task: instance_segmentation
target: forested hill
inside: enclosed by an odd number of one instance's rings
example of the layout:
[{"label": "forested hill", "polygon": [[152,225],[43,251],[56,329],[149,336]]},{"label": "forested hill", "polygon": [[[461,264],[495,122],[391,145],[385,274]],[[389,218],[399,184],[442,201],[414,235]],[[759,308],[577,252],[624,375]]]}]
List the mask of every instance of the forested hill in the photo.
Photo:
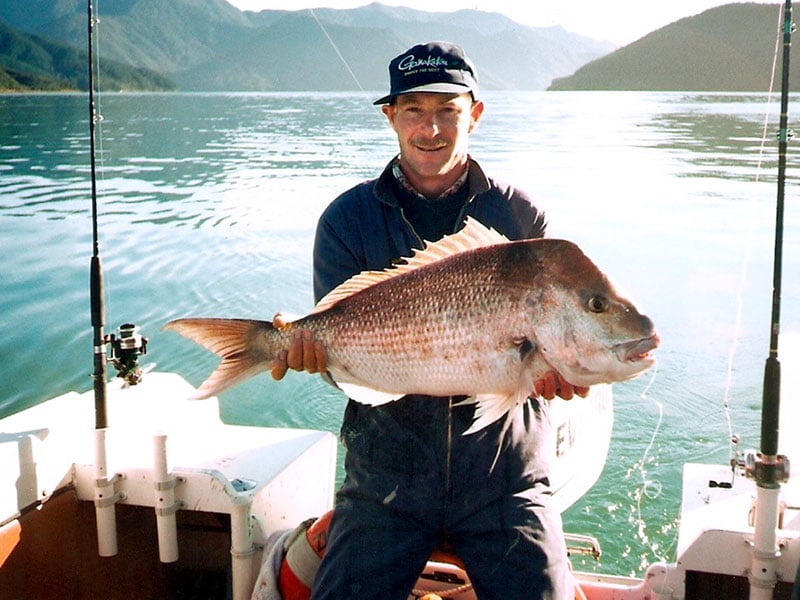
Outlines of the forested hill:
[{"label": "forested hill", "polygon": [[[781,7],[777,4],[773,5],[748,3],[725,5],[679,21],[655,31],[635,42],[587,64],[570,76],[556,79],[549,89],[554,90],[652,90],[675,91],[766,91],[769,86],[776,40],[780,30]],[[790,61],[792,89],[800,91],[800,60]]]},{"label": "forested hill", "polygon": [[[568,75],[584,64],[615,49],[614,45],[570,33],[559,27],[535,28],[521,25],[500,14],[469,10],[448,13],[420,11],[374,3],[356,9],[268,10],[256,13],[241,11],[224,0],[103,0],[100,4],[100,56],[160,73],[183,90],[224,91],[317,90],[385,90],[388,80],[386,65],[399,51],[422,41],[441,38],[462,44],[478,66],[483,89],[544,90],[555,77]],[[20,30],[78,48],[86,48],[86,0],[0,0],[0,17]],[[0,55],[0,65],[18,72],[7,61]],[[11,56],[21,54],[17,49],[11,48]]]},{"label": "forested hill", "polygon": [[[13,91],[35,90],[39,91],[88,90],[88,59],[87,52],[68,45],[25,33],[0,20],[0,90]],[[101,67],[101,76],[107,88],[115,90],[129,89],[144,90],[165,90],[174,89],[175,85],[162,75],[144,69],[132,67],[115,61],[104,61]]]}]

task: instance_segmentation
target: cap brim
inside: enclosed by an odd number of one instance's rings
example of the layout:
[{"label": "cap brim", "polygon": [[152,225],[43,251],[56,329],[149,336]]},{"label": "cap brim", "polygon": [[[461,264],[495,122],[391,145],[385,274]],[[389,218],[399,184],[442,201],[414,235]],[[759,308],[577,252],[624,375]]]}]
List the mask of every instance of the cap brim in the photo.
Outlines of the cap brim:
[{"label": "cap brim", "polygon": [[438,93],[453,94],[476,93],[470,86],[452,83],[432,83],[402,91],[398,93],[386,95],[373,102],[374,105],[388,104],[393,102],[397,96],[414,93]]}]

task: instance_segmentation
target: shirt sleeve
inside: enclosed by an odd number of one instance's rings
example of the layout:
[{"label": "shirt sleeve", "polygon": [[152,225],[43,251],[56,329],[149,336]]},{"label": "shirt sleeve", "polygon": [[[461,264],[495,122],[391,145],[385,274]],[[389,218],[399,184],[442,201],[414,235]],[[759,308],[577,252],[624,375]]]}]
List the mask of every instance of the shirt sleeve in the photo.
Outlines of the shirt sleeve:
[{"label": "shirt sleeve", "polygon": [[313,283],[315,303],[336,287],[354,275],[364,270],[364,261],[359,258],[358,251],[347,243],[341,232],[336,229],[327,217],[327,213],[323,213],[318,223],[315,238],[313,253]]}]

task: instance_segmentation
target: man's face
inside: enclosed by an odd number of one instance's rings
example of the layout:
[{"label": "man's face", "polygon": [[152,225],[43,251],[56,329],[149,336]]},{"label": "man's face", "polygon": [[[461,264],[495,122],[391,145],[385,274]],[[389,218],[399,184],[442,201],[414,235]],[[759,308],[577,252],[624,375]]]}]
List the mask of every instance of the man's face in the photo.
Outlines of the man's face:
[{"label": "man's face", "polygon": [[[405,174],[416,188],[423,193],[443,180],[457,179],[467,159],[468,138],[480,119],[483,109],[482,102],[473,102],[470,94],[412,93],[398,96],[394,104],[384,106],[383,110],[397,135],[400,147],[401,165]],[[444,188],[452,184],[450,181]]]}]

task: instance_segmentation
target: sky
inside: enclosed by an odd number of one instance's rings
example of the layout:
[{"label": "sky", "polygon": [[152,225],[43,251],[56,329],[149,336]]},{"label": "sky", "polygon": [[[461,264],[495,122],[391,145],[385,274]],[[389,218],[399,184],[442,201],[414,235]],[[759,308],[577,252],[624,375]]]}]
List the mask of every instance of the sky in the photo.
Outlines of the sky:
[{"label": "sky", "polygon": [[[500,12],[520,23],[532,26],[544,26],[561,25],[568,31],[599,40],[609,41],[622,46],[630,43],[655,30],[687,16],[692,16],[713,7],[730,3],[734,0],[668,0],[657,2],[645,2],[638,0],[529,0],[430,0],[379,0],[382,4],[407,7],[426,11],[449,12],[461,9],[474,9],[489,12]],[[369,4],[371,0],[227,0],[232,4],[243,10],[285,9],[290,10],[327,7],[334,8],[353,8]],[[779,0],[754,0],[760,3],[778,4]]]}]

